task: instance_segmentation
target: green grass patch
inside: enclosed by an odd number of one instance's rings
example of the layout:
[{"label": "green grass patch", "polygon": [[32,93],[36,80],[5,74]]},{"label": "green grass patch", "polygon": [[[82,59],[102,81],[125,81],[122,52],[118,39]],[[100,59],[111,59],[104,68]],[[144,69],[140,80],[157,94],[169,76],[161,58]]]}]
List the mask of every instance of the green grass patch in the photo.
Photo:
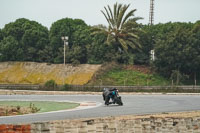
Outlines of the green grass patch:
[{"label": "green grass patch", "polygon": [[37,113],[47,112],[54,111],[62,110],[71,109],[76,107],[80,105],[77,103],[62,102],[58,102],[44,101],[0,101],[0,106],[10,106],[19,107],[17,106],[24,107],[31,107],[29,106],[33,107],[33,106],[37,108],[38,109],[40,109]]},{"label": "green grass patch", "polygon": [[132,86],[136,85],[140,86],[144,86],[165,85],[169,85],[170,83],[170,81],[162,77],[157,74],[147,74],[136,71],[123,69],[124,68],[114,68],[109,71],[100,75],[99,76],[94,84],[98,84],[99,80],[103,85],[119,85]]}]

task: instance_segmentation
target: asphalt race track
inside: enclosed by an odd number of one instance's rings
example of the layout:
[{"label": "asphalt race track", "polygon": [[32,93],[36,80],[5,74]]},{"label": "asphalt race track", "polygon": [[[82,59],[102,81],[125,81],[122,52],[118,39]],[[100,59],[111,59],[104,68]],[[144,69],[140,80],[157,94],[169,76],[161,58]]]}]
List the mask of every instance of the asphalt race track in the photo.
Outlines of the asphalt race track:
[{"label": "asphalt race track", "polygon": [[6,116],[0,117],[0,124],[12,124],[40,122],[42,121],[59,120],[69,119],[86,118],[99,117],[112,116],[138,114],[150,114],[168,112],[176,112],[189,111],[200,110],[200,95],[121,95],[124,106],[120,106],[114,105],[105,106],[103,99],[101,95],[0,95],[0,101],[7,100],[18,100],[41,101],[66,101],[85,102],[89,101],[98,103],[96,104],[98,105],[91,108],[81,109],[60,111],[45,113],[32,114],[17,116]]}]

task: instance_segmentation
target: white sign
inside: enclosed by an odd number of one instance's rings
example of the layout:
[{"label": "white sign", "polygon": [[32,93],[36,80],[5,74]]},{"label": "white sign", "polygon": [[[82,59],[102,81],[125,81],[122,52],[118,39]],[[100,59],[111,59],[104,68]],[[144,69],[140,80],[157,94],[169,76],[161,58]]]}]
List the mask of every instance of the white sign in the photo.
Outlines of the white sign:
[{"label": "white sign", "polygon": [[155,59],[155,51],[153,50],[150,51],[151,55],[151,60],[154,61]]}]

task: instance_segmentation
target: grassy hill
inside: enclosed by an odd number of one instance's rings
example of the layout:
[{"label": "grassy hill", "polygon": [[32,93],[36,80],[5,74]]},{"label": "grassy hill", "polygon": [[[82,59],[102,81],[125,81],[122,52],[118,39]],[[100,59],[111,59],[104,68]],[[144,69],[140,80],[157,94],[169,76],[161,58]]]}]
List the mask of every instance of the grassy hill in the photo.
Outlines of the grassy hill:
[{"label": "grassy hill", "polygon": [[43,84],[49,80],[54,80],[58,84],[69,84],[82,85],[86,84],[91,85],[127,85],[125,86],[140,85],[144,86],[149,85],[166,85],[170,84],[170,81],[165,79],[152,71],[149,67],[144,66],[130,65],[119,65],[114,63],[110,63],[106,65],[105,64],[101,65],[96,65],[82,64],[77,66],[73,66],[69,64],[64,65],[62,64],[49,64],[45,63],[25,62],[0,62],[0,84]]},{"label": "grassy hill", "polygon": [[109,64],[108,66],[104,66],[96,75],[88,84],[93,85],[119,85],[132,86],[139,85],[143,86],[150,85],[150,86],[157,85],[169,85],[170,83],[170,81],[162,77],[155,73],[148,67],[144,66],[140,66],[134,65],[124,66],[113,64]]},{"label": "grassy hill", "polygon": [[64,65],[62,64],[49,64],[45,63],[25,62],[1,62],[0,65],[0,84],[42,84],[49,80],[53,80],[58,84],[76,84],[81,85],[85,84],[91,79],[93,75],[101,66],[102,65],[96,65],[82,64],[77,66],[73,66],[69,64]]}]

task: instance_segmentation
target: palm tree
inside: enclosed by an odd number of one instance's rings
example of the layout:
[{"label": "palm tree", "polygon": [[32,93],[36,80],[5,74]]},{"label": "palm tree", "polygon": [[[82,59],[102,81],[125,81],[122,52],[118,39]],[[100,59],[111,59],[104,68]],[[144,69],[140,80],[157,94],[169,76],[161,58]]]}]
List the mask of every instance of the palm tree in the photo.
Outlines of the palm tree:
[{"label": "palm tree", "polygon": [[131,4],[127,5],[117,4],[118,3],[114,4],[113,13],[109,5],[107,7],[104,7],[105,11],[101,11],[105,17],[109,25],[108,28],[101,28],[97,31],[104,32],[106,35],[107,33],[107,43],[109,44],[113,43],[117,45],[118,47],[122,47],[126,52],[130,46],[132,49],[140,48],[140,44],[138,43],[138,39],[139,39],[137,35],[138,29],[136,26],[137,25],[136,21],[143,18],[138,17],[134,17],[134,12],[135,14],[136,9],[130,11],[126,14],[125,14],[130,5]]}]

